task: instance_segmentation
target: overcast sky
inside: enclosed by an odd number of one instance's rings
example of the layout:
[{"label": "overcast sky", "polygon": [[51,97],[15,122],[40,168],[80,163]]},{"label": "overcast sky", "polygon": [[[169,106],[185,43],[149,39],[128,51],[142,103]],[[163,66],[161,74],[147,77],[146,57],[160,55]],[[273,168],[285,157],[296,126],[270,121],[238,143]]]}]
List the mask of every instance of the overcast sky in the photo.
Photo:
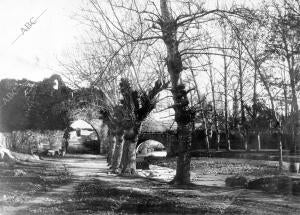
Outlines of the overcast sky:
[{"label": "overcast sky", "polygon": [[[0,79],[7,78],[18,78],[16,79],[26,78],[37,81],[50,76],[54,71],[50,69],[57,69],[57,58],[61,57],[65,50],[71,48],[74,44],[78,35],[79,24],[72,17],[76,11],[79,11],[82,0],[1,0],[0,5],[0,23],[1,29],[0,52]],[[21,28],[32,18],[37,18],[43,11],[44,13],[30,29],[26,32],[13,44],[11,43],[22,33]]]},{"label": "overcast sky", "polygon": [[[75,14],[79,12],[81,7],[85,1],[83,0],[1,0],[0,5],[0,24],[1,28],[0,53],[0,79],[7,78],[13,78],[20,79],[25,78],[37,81],[49,76],[59,69],[57,59],[62,59],[65,52],[72,49],[76,43],[80,42],[80,31],[83,27],[73,18]],[[12,44],[13,41],[22,33],[21,29],[31,18],[36,19],[43,11],[44,13],[30,29],[22,35]],[[208,0],[210,5],[213,0]],[[236,0],[237,3],[243,0]],[[246,2],[256,2],[256,0]],[[226,2],[221,0],[218,2]]]}]

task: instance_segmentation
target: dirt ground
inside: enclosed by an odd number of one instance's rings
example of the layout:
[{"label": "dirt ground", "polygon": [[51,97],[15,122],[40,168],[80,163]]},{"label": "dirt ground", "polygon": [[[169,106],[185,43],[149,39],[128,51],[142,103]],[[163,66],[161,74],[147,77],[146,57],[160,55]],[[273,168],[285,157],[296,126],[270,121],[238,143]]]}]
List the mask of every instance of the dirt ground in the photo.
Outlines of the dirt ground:
[{"label": "dirt ground", "polygon": [[117,176],[108,172],[105,157],[96,155],[68,155],[64,158],[48,159],[9,166],[4,163],[0,163],[0,215],[15,214],[112,214],[300,214],[300,197],[296,196],[264,193],[266,192],[234,188],[230,188],[217,184],[207,183],[216,177],[220,177],[220,174],[204,172],[202,165],[193,168],[195,180],[193,185],[185,186],[175,186],[167,184],[164,180],[140,177],[131,178]]}]

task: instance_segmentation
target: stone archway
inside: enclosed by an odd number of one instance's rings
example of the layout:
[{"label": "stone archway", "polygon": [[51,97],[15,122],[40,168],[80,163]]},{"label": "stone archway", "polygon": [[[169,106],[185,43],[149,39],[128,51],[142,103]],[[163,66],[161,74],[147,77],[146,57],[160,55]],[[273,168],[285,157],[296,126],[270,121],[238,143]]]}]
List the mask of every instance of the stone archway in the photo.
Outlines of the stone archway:
[{"label": "stone archway", "polygon": [[[80,128],[80,126],[77,128],[83,130],[88,130],[90,125],[90,129],[92,129],[95,133],[97,137],[97,147],[94,148],[94,150],[97,149],[97,151],[94,151],[98,154],[100,154],[104,153],[105,143],[107,135],[107,127],[103,122],[101,119],[94,119],[88,120],[85,118],[78,118],[75,120],[71,121],[68,127],[69,130],[71,128],[73,123],[80,121],[84,122],[89,125],[85,127],[87,128]],[[77,129],[75,128],[73,127],[73,129]]]},{"label": "stone archway", "polygon": [[162,143],[155,140],[147,140],[141,143],[140,143],[136,149],[137,156],[138,155],[144,156],[148,156],[165,157],[166,155],[166,149],[164,145]]},{"label": "stone archway", "polygon": [[175,133],[171,132],[141,132],[138,138],[138,141],[136,147],[137,151],[141,144],[142,144],[146,141],[151,140],[153,140],[161,143],[165,148],[167,152],[167,156],[171,156],[175,154],[176,152],[177,141],[177,137]]},{"label": "stone archway", "polygon": [[104,123],[102,119],[91,119],[90,121],[89,119],[89,124],[94,128],[98,136],[99,144],[99,153],[102,154],[106,152],[107,144],[108,130],[108,126]]}]

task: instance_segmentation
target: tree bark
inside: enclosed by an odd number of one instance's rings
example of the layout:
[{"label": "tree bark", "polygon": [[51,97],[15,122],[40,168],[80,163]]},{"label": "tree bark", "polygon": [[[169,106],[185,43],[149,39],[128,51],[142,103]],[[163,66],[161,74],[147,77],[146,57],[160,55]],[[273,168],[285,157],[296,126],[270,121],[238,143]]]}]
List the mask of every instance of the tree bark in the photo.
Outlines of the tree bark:
[{"label": "tree bark", "polygon": [[[279,133],[280,137],[279,142],[279,170],[282,171],[283,169],[283,156],[282,145],[282,141],[283,137],[282,139],[283,135],[282,130],[280,127],[280,131]],[[281,128],[281,125],[280,126]]]},{"label": "tree bark", "polygon": [[293,121],[292,119],[293,124],[292,128],[293,144],[293,151],[296,155],[298,148],[298,144],[296,139],[297,137],[297,131],[298,127],[297,126],[299,118],[298,115],[299,114],[298,107],[297,94],[296,96],[295,82],[293,81],[291,81],[292,100],[292,113]]},{"label": "tree bark", "polygon": [[108,137],[109,144],[109,148],[107,158],[107,162],[110,167],[112,165],[113,157],[115,151],[116,145],[116,137],[111,131]]},{"label": "tree bark", "polygon": [[239,90],[240,100],[241,118],[241,124],[244,129],[246,119],[245,114],[244,99],[244,90],[243,75],[242,58],[242,52],[241,47],[239,42],[238,47],[238,60],[239,78]]},{"label": "tree bark", "polygon": [[287,90],[287,86],[284,82],[284,87],[283,85],[284,89],[284,102],[285,106],[284,115],[285,121],[287,119],[288,115],[288,101]]},{"label": "tree bark", "polygon": [[[205,108],[203,104],[201,108],[202,109],[201,112],[202,119],[204,124],[205,138],[206,146],[208,153],[210,149],[210,144],[209,137],[208,133],[207,120],[204,113],[204,108]],[[201,102],[201,98],[198,85],[193,69],[191,69],[191,72],[193,79],[196,89],[197,96],[198,98],[198,100],[199,104]]]},{"label": "tree bark", "polygon": [[119,173],[119,169],[122,156],[123,150],[123,143],[124,145],[123,138],[123,130],[118,130],[116,134],[116,145],[115,150],[113,156],[112,167],[112,171],[115,173]]},{"label": "tree bark", "polygon": [[224,107],[225,125],[225,132],[226,148],[229,152],[231,148],[230,143],[229,134],[228,117],[228,85],[227,81],[228,77],[228,67],[226,58],[225,53],[223,57],[224,63]]},{"label": "tree bark", "polygon": [[243,45],[241,41],[240,40],[240,36],[237,36],[237,53],[238,57],[237,61],[238,71],[238,78],[239,92],[240,112],[241,112],[240,119],[240,125],[239,132],[243,138],[242,139],[242,143],[244,146],[244,148],[247,152],[248,147],[247,140],[247,133],[246,129],[247,129],[245,124],[246,122],[245,108],[244,101],[244,71],[247,64],[247,61],[243,67],[242,61],[243,63]]},{"label": "tree bark", "polygon": [[141,123],[138,124],[140,125],[137,125],[128,129],[125,130],[124,135],[124,142],[123,155],[121,164],[122,168],[122,174],[131,175],[135,175],[136,171],[136,146],[140,129]]},{"label": "tree bark", "polygon": [[104,147],[108,146],[107,145],[108,137],[108,125],[104,124],[102,124],[100,132],[100,139],[101,137],[99,148],[99,154],[101,154],[106,153],[104,152],[108,149]]},{"label": "tree bark", "polygon": [[248,151],[249,150],[248,145],[248,135],[246,129],[243,135],[244,149],[246,151]]},{"label": "tree bark", "polygon": [[180,134],[178,131],[179,151],[180,152],[177,158],[177,162],[176,173],[175,177],[172,182],[172,183],[177,184],[186,184],[190,183],[190,168],[191,156],[189,152],[189,148],[191,143],[191,127],[185,125],[183,126],[179,125],[177,130],[181,130]]},{"label": "tree bark", "polygon": [[252,104],[253,112],[253,118],[255,121],[257,114],[257,67],[255,61],[254,64],[255,62],[254,69],[254,73],[253,88],[253,106]]},{"label": "tree bark", "polygon": [[[209,75],[211,87],[212,94],[213,110],[213,120],[217,139],[216,147],[216,151],[219,151],[220,147],[220,136],[217,116],[216,105],[215,93],[214,82],[212,69],[211,64],[210,56],[208,56],[209,70]],[[212,129],[211,135],[213,136],[213,131]]]},{"label": "tree bark", "polygon": [[293,56],[289,56],[288,48],[286,46],[286,57],[288,65],[288,71],[290,79],[290,84],[292,96],[291,111],[291,116],[293,117],[292,122],[292,140],[293,148],[291,151],[294,153],[298,152],[297,151],[297,144],[296,139],[297,133],[298,113],[299,108],[298,107],[297,95],[296,93],[295,68],[294,70],[295,65],[294,63]]},{"label": "tree bark", "polygon": [[258,132],[257,137],[257,151],[258,153],[261,149],[261,139],[260,132]]},{"label": "tree bark", "polygon": [[171,15],[168,8],[167,4],[168,0],[160,0],[160,5],[162,17],[160,24],[162,31],[163,36],[163,40],[166,46],[167,50],[167,64],[168,72],[170,76],[172,86],[172,90],[171,90],[174,103],[175,119],[178,127],[177,132],[179,144],[179,153],[177,159],[177,165],[176,174],[171,183],[178,184],[190,184],[190,165],[191,159],[190,152],[192,132],[192,123],[191,117],[192,115],[188,107],[189,103],[184,85],[179,83],[180,75],[183,70],[182,61],[178,46],[179,42],[176,35],[178,27],[176,21]]}]

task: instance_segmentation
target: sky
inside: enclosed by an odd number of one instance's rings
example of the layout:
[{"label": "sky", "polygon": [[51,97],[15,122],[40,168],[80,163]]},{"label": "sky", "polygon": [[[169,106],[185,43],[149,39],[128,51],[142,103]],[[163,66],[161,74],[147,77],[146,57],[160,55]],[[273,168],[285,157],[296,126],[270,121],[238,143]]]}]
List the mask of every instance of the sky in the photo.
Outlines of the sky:
[{"label": "sky", "polygon": [[[55,73],[58,68],[58,59],[61,59],[67,49],[71,49],[78,40],[78,29],[81,28],[79,23],[74,19],[74,15],[78,12],[82,4],[82,0],[1,0],[0,5],[0,24],[1,28],[0,51],[0,79],[7,78],[14,78],[19,79],[26,78],[31,80],[38,81]],[[35,20],[40,15],[41,15],[36,22],[22,35],[22,30],[28,22]],[[21,35],[14,43],[12,42],[20,35]]]},{"label": "sky", "polygon": [[[81,7],[88,1],[85,0],[0,0],[0,25],[1,29],[0,50],[0,80],[4,78],[12,78],[19,79],[26,78],[35,81],[39,81],[61,71],[58,60],[62,60],[68,51],[73,49],[80,41],[80,31],[85,28],[73,17],[80,12]],[[41,14],[42,14],[34,24],[23,34],[21,29],[31,20],[35,20]],[[218,0],[208,0],[207,3],[211,5]],[[255,2],[258,0],[246,1],[251,3]],[[244,1],[243,0],[234,0],[238,2]],[[226,3],[233,0],[226,0]],[[224,3],[225,1],[219,0]]]}]

